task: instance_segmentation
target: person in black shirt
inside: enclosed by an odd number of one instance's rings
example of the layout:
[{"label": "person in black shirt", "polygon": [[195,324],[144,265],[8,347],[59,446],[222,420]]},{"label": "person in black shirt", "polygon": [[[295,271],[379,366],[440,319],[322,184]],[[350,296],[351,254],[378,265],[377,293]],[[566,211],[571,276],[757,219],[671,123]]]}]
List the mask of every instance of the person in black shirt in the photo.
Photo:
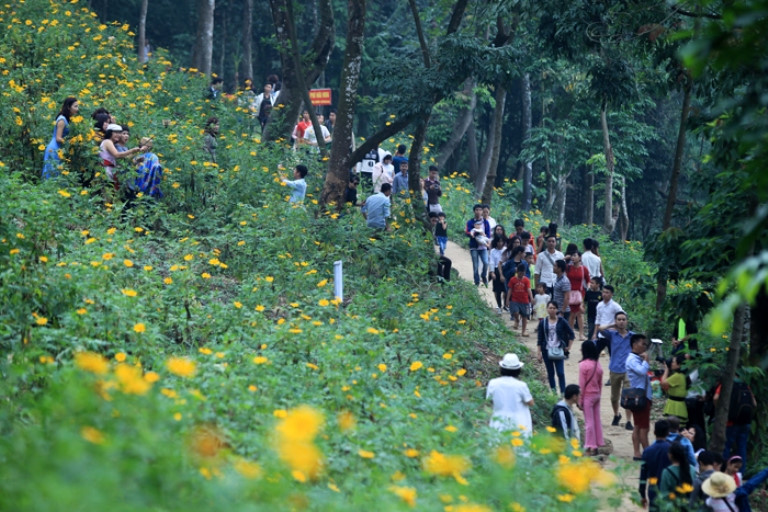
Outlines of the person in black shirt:
[{"label": "person in black shirt", "polygon": [[360,206],[357,199],[357,187],[359,184],[360,180],[357,175],[352,175],[349,180],[345,195],[345,203],[350,204],[353,206]]},{"label": "person in black shirt", "polygon": [[586,305],[587,310],[588,332],[589,333],[587,339],[592,340],[594,335],[596,316],[596,310],[597,306],[602,299],[602,294],[600,290],[600,276],[592,276],[585,292],[584,302]]}]

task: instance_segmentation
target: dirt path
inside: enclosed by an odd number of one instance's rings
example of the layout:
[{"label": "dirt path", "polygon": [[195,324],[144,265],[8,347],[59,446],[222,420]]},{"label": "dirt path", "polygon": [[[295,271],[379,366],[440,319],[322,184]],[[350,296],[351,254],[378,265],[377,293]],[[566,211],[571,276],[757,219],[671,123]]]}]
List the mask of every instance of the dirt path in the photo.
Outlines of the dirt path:
[{"label": "dirt path", "polygon": [[[613,455],[604,462],[605,469],[614,469],[618,466],[632,463],[633,451],[630,432],[625,429],[625,417],[618,427],[611,426],[613,411],[610,401],[610,388],[605,387],[601,399],[601,416],[604,438],[610,440],[613,446]],[[462,279],[472,282],[473,278],[472,261],[468,250],[449,240],[446,250],[446,256],[452,260],[452,268],[456,270]],[[578,383],[578,363],[580,358],[578,335],[574,343],[572,357],[565,361],[565,375],[566,383]],[[536,354],[536,339],[533,328],[529,325],[527,329],[530,337],[521,337],[518,331],[513,331],[513,325],[508,313],[504,312],[501,316],[511,331],[515,334],[517,339],[531,350],[531,354]],[[481,285],[477,290],[489,305],[489,314],[495,314],[496,305],[491,285],[487,288]],[[637,488],[639,473],[639,465],[636,470],[624,474],[625,481],[633,491]],[[622,511],[642,511],[643,509],[633,504],[626,496],[622,504]],[[604,352],[601,357],[600,361],[606,376],[608,375],[608,355]],[[523,360],[529,363],[536,359],[529,354],[528,361]],[[576,412],[583,422],[583,416],[580,411]]]}]

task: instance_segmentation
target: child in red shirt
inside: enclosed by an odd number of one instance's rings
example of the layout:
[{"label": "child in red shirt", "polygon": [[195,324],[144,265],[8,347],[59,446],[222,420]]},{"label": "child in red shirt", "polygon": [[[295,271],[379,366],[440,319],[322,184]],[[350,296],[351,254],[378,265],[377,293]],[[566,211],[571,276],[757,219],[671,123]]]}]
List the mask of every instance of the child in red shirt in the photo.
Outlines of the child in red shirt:
[{"label": "child in red shirt", "polygon": [[533,297],[530,285],[530,281],[525,275],[527,265],[523,265],[519,264],[516,269],[516,275],[511,278],[508,283],[508,295],[507,302],[509,305],[510,314],[515,321],[515,329],[520,319],[522,323],[521,336],[527,337],[526,329],[529,316],[530,305],[533,301]]}]

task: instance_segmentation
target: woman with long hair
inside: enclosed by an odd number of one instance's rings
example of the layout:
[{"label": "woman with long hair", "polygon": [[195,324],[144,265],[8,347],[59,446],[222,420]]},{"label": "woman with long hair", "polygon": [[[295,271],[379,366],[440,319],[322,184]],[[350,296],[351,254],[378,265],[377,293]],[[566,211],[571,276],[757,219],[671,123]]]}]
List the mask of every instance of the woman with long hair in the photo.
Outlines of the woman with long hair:
[{"label": "woman with long hair", "polygon": [[600,405],[602,389],[603,370],[599,361],[600,352],[594,342],[587,340],[581,344],[582,359],[579,363],[579,386],[581,390],[579,405],[584,414],[585,424],[585,455],[590,456],[597,455],[599,447],[604,445],[603,435],[600,414]]},{"label": "woman with long hair", "polygon": [[670,494],[675,495],[688,494],[693,491],[693,482],[696,477],[694,468],[690,466],[688,459],[686,448],[679,442],[675,442],[669,447],[668,455],[671,465],[665,468],[662,472],[660,480],[658,499],[663,500],[668,499]]},{"label": "woman with long hair", "polygon": [[687,387],[688,379],[681,367],[685,360],[684,354],[678,354],[666,362],[664,373],[660,380],[661,388],[667,393],[668,398],[663,411],[665,415],[670,415],[677,416],[684,424],[688,419],[688,414],[685,399],[687,395]]},{"label": "woman with long hair", "polygon": [[45,150],[44,157],[44,165],[42,171],[42,176],[45,180],[59,175],[59,170],[58,168],[61,163],[58,152],[65,142],[69,132],[69,125],[71,118],[79,112],[79,103],[76,97],[67,97],[63,102],[60,110],[55,120],[52,138]]},{"label": "woman with long hair", "polygon": [[571,290],[568,297],[570,310],[569,324],[572,329],[577,326],[579,335],[579,341],[584,341],[584,334],[583,303],[585,295],[585,289],[590,280],[590,274],[586,267],[582,265],[581,255],[577,250],[571,254],[570,263],[567,268],[566,272],[566,276],[570,282]]},{"label": "woman with long hair", "polygon": [[143,152],[145,148],[136,147],[124,151],[120,151],[116,148],[116,144],[122,140],[122,134],[123,130],[121,126],[113,124],[107,126],[104,140],[100,143],[99,157],[105,173],[108,179],[113,186],[115,190],[119,190],[120,184],[116,169],[117,159],[127,158],[139,152]]}]

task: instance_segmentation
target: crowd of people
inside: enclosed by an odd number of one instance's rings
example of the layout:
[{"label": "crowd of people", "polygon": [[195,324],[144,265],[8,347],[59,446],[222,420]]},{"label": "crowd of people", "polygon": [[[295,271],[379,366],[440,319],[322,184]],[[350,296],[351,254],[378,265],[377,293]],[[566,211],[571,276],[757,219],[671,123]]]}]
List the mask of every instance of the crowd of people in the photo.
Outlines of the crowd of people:
[{"label": "crowd of people", "polygon": [[[634,460],[641,464],[640,501],[652,510],[750,510],[746,496],[768,477],[768,469],[745,483],[739,470],[746,467],[746,447],[756,401],[748,386],[739,380],[734,382],[724,453],[714,453],[705,449],[707,422],[703,411],[720,400],[720,385],[708,391],[698,388],[696,328],[678,318],[671,337],[671,357],[664,357],[657,340],[650,341],[646,335],[630,330],[629,314],[614,300],[614,288],[606,281],[597,241],[590,238],[583,241],[583,252],[571,243],[562,254],[556,225],[548,225],[534,243],[521,218],[514,221],[514,233],[507,237],[503,226],[495,224],[488,209],[478,203],[465,227],[473,265],[473,278],[476,285],[492,282],[497,312],[509,311],[513,329],[528,338],[528,319],[535,324],[537,359],[544,364],[549,388],[561,398],[552,411],[552,426],[562,437],[579,439],[586,457],[608,452],[600,410],[603,388],[609,387],[613,416],[609,426],[630,431]],[[521,376],[524,364],[516,354],[508,353],[500,361],[501,376],[488,382],[487,397],[493,401],[492,427],[501,431],[518,430],[524,437],[532,434],[530,408],[535,400]],[[578,334],[582,354],[578,363],[578,383],[567,383],[564,368]],[[652,404],[665,396],[663,418],[655,423],[656,443],[649,444]],[[584,434],[582,442],[573,406],[584,412]],[[608,351],[608,376],[606,382],[599,356]],[[655,358],[648,353],[651,345],[656,345]],[[658,363],[664,370],[651,368]],[[662,502],[672,503],[666,509]]]}]

